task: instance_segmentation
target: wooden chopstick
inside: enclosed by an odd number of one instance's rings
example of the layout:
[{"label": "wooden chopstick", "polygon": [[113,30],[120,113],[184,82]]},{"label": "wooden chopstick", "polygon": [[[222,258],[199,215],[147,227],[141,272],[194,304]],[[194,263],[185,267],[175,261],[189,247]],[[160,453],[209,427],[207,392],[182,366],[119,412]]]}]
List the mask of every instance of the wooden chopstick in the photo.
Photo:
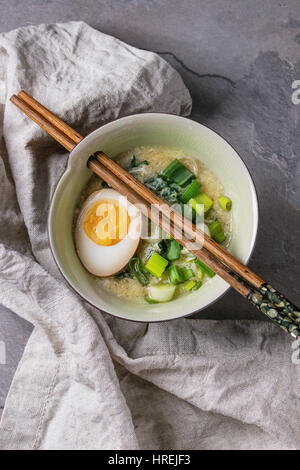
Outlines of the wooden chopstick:
[{"label": "wooden chopstick", "polygon": [[184,216],[169,206],[160,198],[113,160],[108,157],[104,152],[98,151],[95,155],[100,163],[101,163],[115,174],[127,185],[145,199],[152,205],[159,205],[161,208],[161,212],[168,217],[177,225],[185,228],[185,232],[191,237],[196,239],[200,243],[211,253],[217,258],[241,276],[248,282],[256,287],[260,287],[265,282],[257,275],[218,244],[193,224],[187,222]]},{"label": "wooden chopstick", "polygon": [[[167,207],[165,202],[158,197],[110,158],[102,152],[97,152],[97,159],[102,165],[110,170],[111,174],[114,173],[125,183],[127,191],[129,187],[135,191],[143,198],[143,202],[147,202],[153,205],[159,205],[162,212],[174,224],[184,228],[185,232],[193,239],[196,239],[199,243],[203,243],[204,249],[199,250],[198,257],[229,283],[233,287],[245,296],[248,292],[242,281],[238,281],[233,272],[230,276],[230,269],[234,271],[256,287],[260,286],[264,281],[256,275],[244,265],[216,243],[209,237],[184,218],[181,214]],[[50,111],[23,90],[11,97],[11,101],[53,137],[68,150],[72,150],[83,137]],[[210,257],[206,250],[208,250],[215,257]],[[202,251],[206,254],[202,256]]]},{"label": "wooden chopstick", "polygon": [[[300,338],[300,311],[293,303],[241,263],[225,250],[191,224],[189,225],[185,220],[184,225],[185,231],[190,230],[189,235],[193,239],[204,241],[204,247],[199,250],[191,250],[195,255],[245,297],[265,315],[276,323],[295,338]],[[88,159],[88,166],[97,174],[127,197],[133,204],[138,203],[146,215],[185,246],[190,240],[182,233],[183,221],[181,215],[175,211],[164,212],[165,203],[130,175],[102,152],[97,152],[97,161],[94,157]],[[11,101],[70,152],[83,137],[25,92],[21,91],[18,96],[12,95]],[[162,210],[153,210],[152,204],[161,206]]]},{"label": "wooden chopstick", "polygon": [[143,198],[140,194],[129,187],[126,184],[123,180],[118,178],[118,175],[114,173],[94,158],[90,158],[88,162],[88,166],[91,170],[124,196],[133,204],[138,206],[140,211],[147,217],[177,240],[193,254],[227,282],[244,297],[247,297],[249,293],[249,288],[240,280],[234,277],[233,273],[221,262],[215,258],[205,249],[200,248],[195,250],[189,248],[191,240],[185,236],[181,228],[172,221],[156,207],[151,206],[148,200]]},{"label": "wooden chopstick", "polygon": [[[69,151],[73,150],[77,143],[75,139],[77,134],[74,130],[74,135],[66,135],[62,125],[63,121],[56,117],[56,122],[49,115],[49,119],[47,118],[46,107],[43,115],[39,112],[32,101],[32,106],[21,98],[19,96],[13,95],[9,100],[14,104],[43,129],[62,145]],[[49,110],[50,115],[55,116],[50,113]]]},{"label": "wooden chopstick", "polygon": [[18,93],[18,98],[29,105],[33,109],[35,110],[50,123],[56,128],[61,131],[62,131],[65,136],[72,142],[76,145],[84,138],[66,123],[60,119],[49,110],[36,100],[30,95],[23,90]]}]

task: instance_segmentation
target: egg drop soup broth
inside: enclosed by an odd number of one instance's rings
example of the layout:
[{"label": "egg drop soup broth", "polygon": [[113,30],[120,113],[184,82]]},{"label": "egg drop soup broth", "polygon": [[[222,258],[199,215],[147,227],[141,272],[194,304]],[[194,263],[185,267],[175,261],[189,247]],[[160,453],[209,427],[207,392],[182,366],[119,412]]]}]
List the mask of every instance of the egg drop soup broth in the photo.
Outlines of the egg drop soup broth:
[{"label": "egg drop soup broth", "polygon": [[[144,165],[138,166],[131,171],[132,175],[142,182],[160,173],[175,159],[179,160],[191,171],[195,174],[197,180],[202,184],[201,191],[205,192],[214,202],[211,210],[205,216],[205,223],[209,224],[216,219],[219,220],[227,237],[223,245],[228,246],[230,242],[231,224],[231,213],[221,209],[217,201],[218,198],[224,193],[224,189],[221,183],[211,170],[198,160],[180,150],[167,147],[157,146],[139,146],[128,152],[120,154],[114,159],[124,168],[130,168],[132,157],[135,157],[137,165],[143,161],[147,161],[149,165]],[[104,289],[114,294],[119,297],[139,303],[144,303],[145,295],[147,291],[147,287],[142,286],[137,279],[120,275],[103,278],[92,276],[100,289]],[[76,208],[74,220],[74,228],[79,213],[84,202],[93,192],[103,189],[103,180],[93,174],[81,194]],[[144,264],[154,251],[159,251],[158,246],[159,240],[146,240],[141,239],[136,254]],[[167,269],[159,279],[149,275],[149,286],[161,283],[168,280],[168,271]],[[174,298],[180,296],[190,294],[184,291],[183,285],[177,285]],[[187,257],[182,254],[175,264],[179,267],[187,265]],[[205,275],[202,283],[207,282],[210,278]],[[190,263],[192,269],[196,269],[194,263]]]}]

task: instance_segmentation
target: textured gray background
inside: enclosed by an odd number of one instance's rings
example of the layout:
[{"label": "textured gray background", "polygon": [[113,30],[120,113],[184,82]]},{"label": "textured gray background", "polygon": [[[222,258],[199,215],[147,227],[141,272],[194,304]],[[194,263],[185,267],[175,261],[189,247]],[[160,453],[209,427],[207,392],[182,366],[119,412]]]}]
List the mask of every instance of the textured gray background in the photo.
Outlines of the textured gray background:
[{"label": "textured gray background", "polygon": [[[292,81],[300,78],[300,4],[299,0],[133,0],[61,0],[0,0],[0,32],[8,31],[22,25],[77,20],[83,20],[94,27],[138,47],[157,51],[179,71],[192,94],[194,106],[192,118],[211,127],[229,140],[247,163],[257,188],[260,206],[260,220],[257,244],[250,265],[266,279],[288,294],[293,301],[299,304],[299,212],[300,205],[299,182],[300,169],[298,156],[300,152],[300,105],[291,104]],[[5,309],[0,309],[0,340],[5,341],[7,346],[7,365],[0,367],[0,408],[2,407],[14,372],[31,331],[31,326]],[[197,316],[205,318],[261,318],[260,314],[231,290],[223,299]]]}]

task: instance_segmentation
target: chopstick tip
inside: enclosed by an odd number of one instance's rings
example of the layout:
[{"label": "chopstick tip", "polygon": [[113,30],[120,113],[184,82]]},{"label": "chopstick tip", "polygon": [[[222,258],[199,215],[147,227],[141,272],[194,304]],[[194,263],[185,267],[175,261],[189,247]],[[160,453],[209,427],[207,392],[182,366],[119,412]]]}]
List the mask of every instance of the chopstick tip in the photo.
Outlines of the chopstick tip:
[{"label": "chopstick tip", "polygon": [[90,155],[90,156],[87,161],[87,165],[88,169],[90,167],[90,163],[93,161],[97,160],[95,156],[95,154],[94,154]]},{"label": "chopstick tip", "polygon": [[22,98],[22,95],[24,97],[25,96],[29,96],[22,88],[18,93],[18,97]]},{"label": "chopstick tip", "polygon": [[18,99],[17,95],[14,94],[8,99],[13,103],[18,100]]}]

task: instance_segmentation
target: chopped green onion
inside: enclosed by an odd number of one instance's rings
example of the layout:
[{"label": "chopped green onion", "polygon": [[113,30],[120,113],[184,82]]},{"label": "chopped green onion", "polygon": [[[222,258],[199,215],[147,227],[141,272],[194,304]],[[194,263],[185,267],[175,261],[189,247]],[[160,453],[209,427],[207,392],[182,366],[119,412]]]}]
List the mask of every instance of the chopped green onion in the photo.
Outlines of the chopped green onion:
[{"label": "chopped green onion", "polygon": [[188,280],[192,277],[194,276],[193,270],[187,267],[179,268],[175,265],[171,265],[168,269],[169,277],[170,282],[174,285],[176,285],[180,283]]},{"label": "chopped green onion", "polygon": [[[213,201],[206,193],[202,192],[193,198],[191,198],[188,202],[196,212],[200,215],[202,215],[203,211],[203,209],[205,213],[209,211],[213,204]],[[202,209],[201,205],[205,206]]]},{"label": "chopped green onion", "polygon": [[159,254],[156,252],[152,254],[152,255],[147,262],[145,266],[146,269],[152,274],[156,277],[161,277],[161,276],[165,270],[168,264],[168,261]]},{"label": "chopped green onion", "polygon": [[177,241],[172,238],[170,239],[162,239],[158,244],[159,250],[159,254],[164,257],[168,259],[169,261],[173,261],[177,260],[180,256],[181,252],[181,248],[182,248],[178,241]]},{"label": "chopped green onion", "polygon": [[192,290],[192,288],[196,285],[196,281],[192,280],[191,280],[187,282],[186,282],[184,286],[184,288],[187,292]]},{"label": "chopped green onion", "polygon": [[216,220],[211,224],[209,225],[210,233],[212,238],[219,243],[222,243],[226,238],[225,234],[219,221],[217,220]]},{"label": "chopped green onion", "polygon": [[189,183],[194,179],[195,179],[195,175],[191,172],[187,168],[183,166],[183,168],[177,171],[175,175],[173,177],[174,182],[180,186],[183,187],[187,185]]},{"label": "chopped green onion", "polygon": [[221,208],[225,211],[230,211],[232,206],[232,202],[231,199],[225,196],[221,196],[218,198],[218,202]]},{"label": "chopped green onion", "polygon": [[213,201],[206,193],[202,192],[195,197],[197,203],[199,204],[203,204],[204,206],[204,211],[205,213],[209,211],[213,205]]},{"label": "chopped green onion", "polygon": [[184,279],[179,270],[175,265],[171,265],[168,269],[169,277],[171,284],[176,285],[184,281]]},{"label": "chopped green onion", "polygon": [[181,247],[178,241],[174,239],[170,240],[167,241],[169,241],[168,246],[166,250],[165,256],[169,261],[173,261],[177,260],[180,256],[181,251]]},{"label": "chopped green onion", "polygon": [[203,280],[204,276],[204,272],[203,268],[202,268],[199,266],[197,266],[197,278],[201,281]]},{"label": "chopped green onion", "polygon": [[191,198],[188,202],[188,203],[192,208],[193,211],[198,214],[201,215],[203,214],[203,206],[197,203],[197,202],[195,198]]},{"label": "chopped green onion", "polygon": [[151,298],[150,297],[146,295],[145,297],[145,301],[150,304],[154,304],[159,303],[159,301]]},{"label": "chopped green onion", "polygon": [[198,290],[201,287],[202,283],[194,280],[190,280],[184,284],[184,288],[187,292],[192,291]]},{"label": "chopped green onion", "polygon": [[167,178],[172,179],[173,175],[183,166],[178,159],[174,159],[162,172]]},{"label": "chopped green onion", "polygon": [[196,291],[197,290],[202,286],[202,282],[201,281],[197,281],[199,282],[196,282],[196,284],[192,289],[192,291]]},{"label": "chopped green onion", "polygon": [[128,268],[130,272],[130,273],[134,275],[143,286],[147,285],[149,281],[148,279],[148,275],[144,270],[141,262],[139,258],[138,257],[134,257],[129,261]]},{"label": "chopped green onion", "polygon": [[195,180],[193,180],[191,184],[185,189],[181,197],[181,201],[184,203],[186,203],[192,198],[197,195],[201,187],[201,183]]},{"label": "chopped green onion", "polygon": [[219,233],[215,235],[214,239],[217,243],[221,244],[222,243],[226,240],[226,235],[224,233],[223,231],[223,233]]},{"label": "chopped green onion", "polygon": [[171,300],[174,295],[176,288],[175,286],[168,284],[160,284],[162,285],[157,285],[149,287],[148,290],[149,295],[148,298],[149,299],[156,302],[166,302],[170,300]]},{"label": "chopped green onion", "polygon": [[195,264],[199,267],[211,278],[215,276],[215,272],[208,267],[208,266],[198,259],[196,259],[195,262]]},{"label": "chopped green onion", "polygon": [[195,179],[195,175],[189,170],[177,159],[176,159],[170,163],[163,171],[163,175],[173,181],[177,184],[182,187],[186,186],[193,179]]},{"label": "chopped green onion", "polygon": [[182,215],[193,222],[194,223],[196,223],[196,215],[197,217],[196,211],[190,206],[192,205],[186,204],[182,204],[181,209],[181,211]]},{"label": "chopped green onion", "polygon": [[193,277],[194,274],[192,269],[191,268],[183,267],[180,271],[181,276],[183,279],[183,281],[187,281],[188,280],[192,277]]},{"label": "chopped green onion", "polygon": [[209,225],[209,228],[212,238],[215,233],[220,233],[218,232],[222,231],[222,227],[219,221],[216,219],[214,222]]}]

